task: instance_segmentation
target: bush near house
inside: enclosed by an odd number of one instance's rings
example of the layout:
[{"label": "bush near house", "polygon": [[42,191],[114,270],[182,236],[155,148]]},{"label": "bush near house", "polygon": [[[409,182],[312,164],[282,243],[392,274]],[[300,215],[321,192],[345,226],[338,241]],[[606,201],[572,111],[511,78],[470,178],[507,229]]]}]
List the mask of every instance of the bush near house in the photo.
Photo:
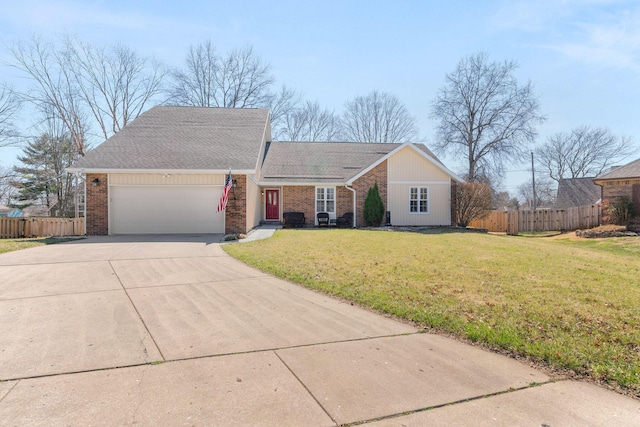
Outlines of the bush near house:
[{"label": "bush near house", "polygon": [[635,217],[636,213],[634,204],[630,197],[626,196],[622,196],[613,203],[606,199],[602,202],[602,220],[603,224],[625,225]]},{"label": "bush near house", "polygon": [[381,225],[384,215],[384,205],[379,193],[378,184],[374,182],[374,186],[369,189],[364,205],[364,211],[363,211],[365,223],[368,226],[372,226],[376,227]]}]

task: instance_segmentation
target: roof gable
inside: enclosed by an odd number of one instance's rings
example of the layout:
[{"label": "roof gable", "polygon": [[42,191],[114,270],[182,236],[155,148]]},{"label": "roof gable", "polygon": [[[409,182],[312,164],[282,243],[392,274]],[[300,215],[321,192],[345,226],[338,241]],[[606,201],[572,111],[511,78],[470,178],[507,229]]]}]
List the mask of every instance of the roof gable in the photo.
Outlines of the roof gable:
[{"label": "roof gable", "polygon": [[463,180],[448,169],[424,144],[415,144],[408,142],[401,144],[397,144],[398,146],[369,166],[361,171],[353,177],[349,179],[349,184],[353,183],[354,181],[362,176],[381,163],[397,153],[406,147],[408,147],[416,152],[420,156],[431,163],[446,174],[455,181],[462,183],[465,180]]},{"label": "roof gable", "polygon": [[76,163],[70,170],[208,170],[255,170],[259,162],[263,141],[270,139],[269,130],[269,113],[267,109],[243,109],[192,107],[157,106],[144,113],[116,134],[94,149]]}]

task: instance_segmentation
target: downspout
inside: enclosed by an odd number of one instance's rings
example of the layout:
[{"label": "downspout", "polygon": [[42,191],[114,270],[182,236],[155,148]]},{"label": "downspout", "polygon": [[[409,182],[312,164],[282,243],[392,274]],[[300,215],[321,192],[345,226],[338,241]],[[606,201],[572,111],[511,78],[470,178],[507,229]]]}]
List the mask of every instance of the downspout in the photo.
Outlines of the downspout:
[{"label": "downspout", "polygon": [[345,184],[345,188],[349,190],[353,193],[353,228],[356,228],[356,217],[357,219],[356,210],[356,193],[355,189],[352,188],[346,185]]}]

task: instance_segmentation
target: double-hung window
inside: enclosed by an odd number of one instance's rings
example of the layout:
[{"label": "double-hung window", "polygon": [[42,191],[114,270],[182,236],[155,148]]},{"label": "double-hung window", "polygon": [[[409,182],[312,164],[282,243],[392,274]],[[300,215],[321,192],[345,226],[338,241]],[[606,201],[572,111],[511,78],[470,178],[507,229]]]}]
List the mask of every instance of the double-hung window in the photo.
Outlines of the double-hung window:
[{"label": "double-hung window", "polygon": [[322,212],[335,213],[335,187],[316,187],[316,212]]},{"label": "double-hung window", "polygon": [[409,200],[410,213],[429,213],[429,194],[428,187],[411,187],[410,190],[410,202]]}]

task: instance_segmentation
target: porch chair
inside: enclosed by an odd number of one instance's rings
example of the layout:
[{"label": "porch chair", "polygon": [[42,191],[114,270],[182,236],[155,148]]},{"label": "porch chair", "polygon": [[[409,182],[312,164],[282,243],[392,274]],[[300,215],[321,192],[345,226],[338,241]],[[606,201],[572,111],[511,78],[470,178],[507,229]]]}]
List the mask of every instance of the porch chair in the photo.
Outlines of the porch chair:
[{"label": "porch chair", "polygon": [[329,225],[329,214],[326,212],[320,212],[318,213],[317,214],[318,227],[324,226],[328,227]]},{"label": "porch chair", "polygon": [[336,226],[339,227],[346,227],[348,228],[353,227],[353,212],[347,212],[342,215],[342,216],[337,218],[336,221]]}]

